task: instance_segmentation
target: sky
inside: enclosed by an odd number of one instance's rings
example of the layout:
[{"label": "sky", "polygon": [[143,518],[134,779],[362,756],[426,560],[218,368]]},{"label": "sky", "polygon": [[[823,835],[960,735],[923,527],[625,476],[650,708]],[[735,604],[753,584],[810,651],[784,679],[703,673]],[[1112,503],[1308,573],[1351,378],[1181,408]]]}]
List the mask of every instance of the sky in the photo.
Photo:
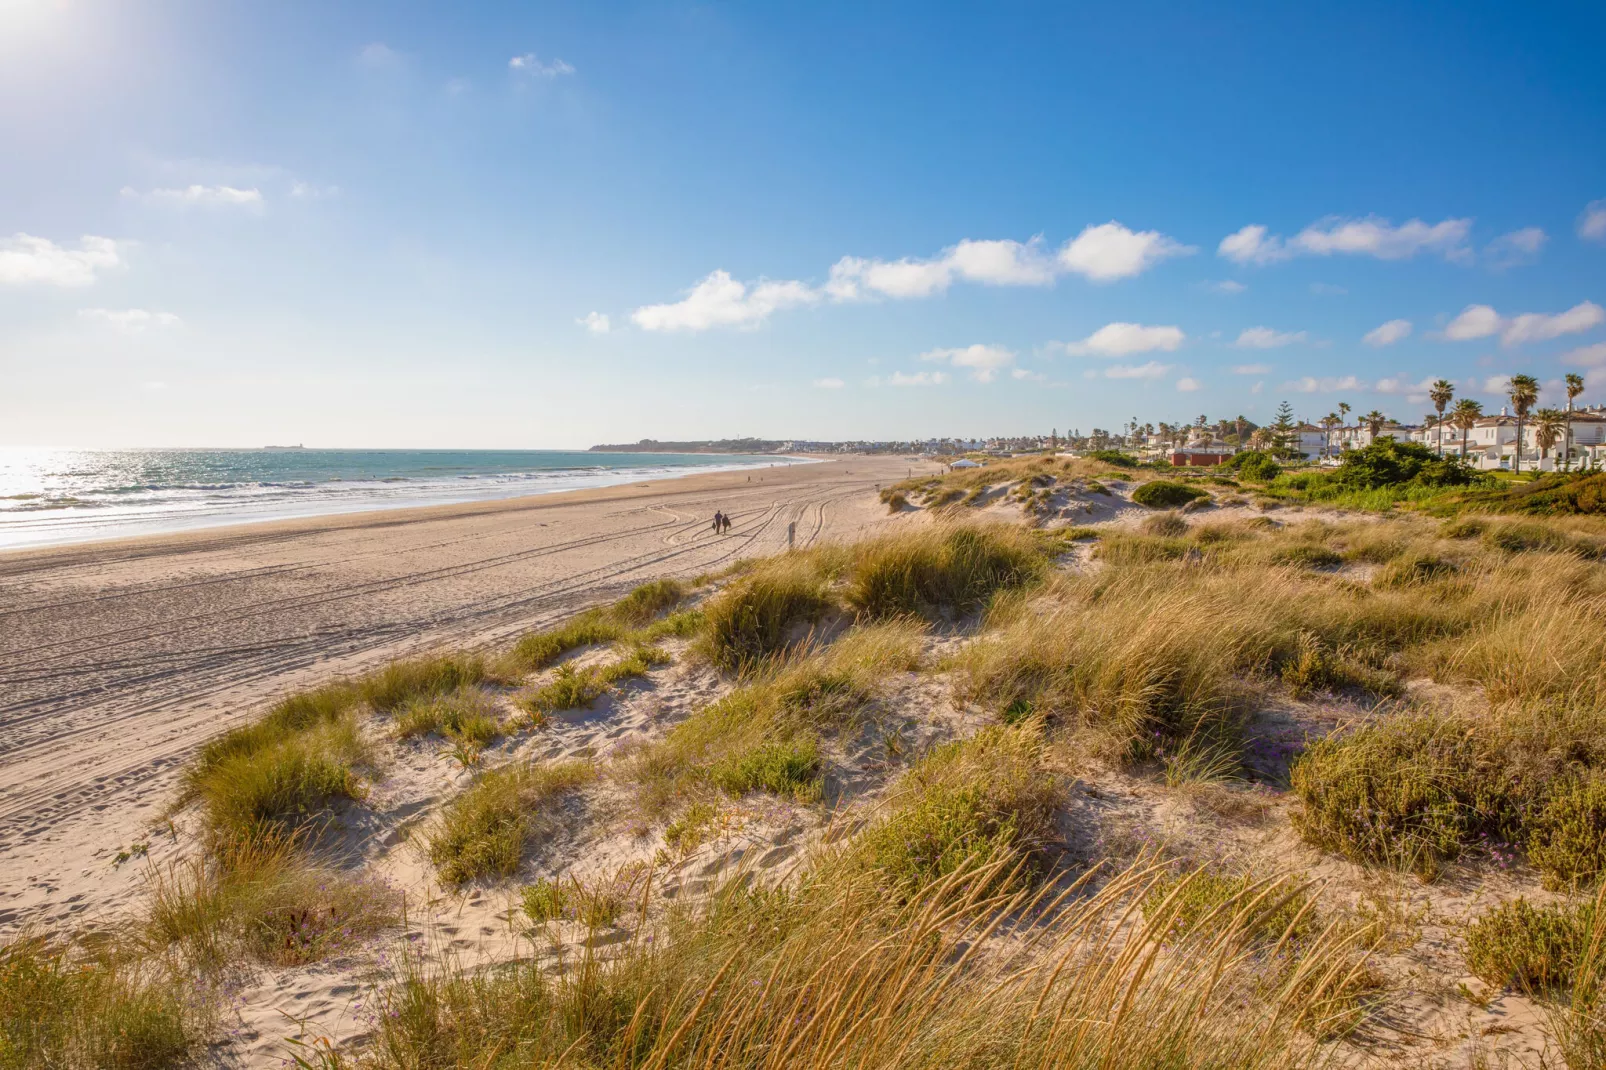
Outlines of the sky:
[{"label": "sky", "polygon": [[1536,375],[1552,404],[1568,371],[1587,377],[1580,405],[1606,401],[1606,4],[1464,3],[630,4],[0,0],[0,445],[575,448],[599,442],[744,436],[833,439],[1030,434],[1242,415],[1263,422],[1283,400],[1312,421],[1345,404],[1418,422],[1437,377],[1496,411],[1509,374]]}]

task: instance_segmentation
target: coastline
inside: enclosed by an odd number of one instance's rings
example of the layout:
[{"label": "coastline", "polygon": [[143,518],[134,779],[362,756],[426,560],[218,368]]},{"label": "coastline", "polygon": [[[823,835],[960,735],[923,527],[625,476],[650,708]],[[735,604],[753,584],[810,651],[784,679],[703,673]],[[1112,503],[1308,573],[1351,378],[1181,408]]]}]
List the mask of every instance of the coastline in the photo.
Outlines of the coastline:
[{"label": "coastline", "polygon": [[[412,514],[434,509],[553,498],[644,483],[665,483],[729,473],[741,473],[819,463],[833,458],[798,454],[776,455],[776,461],[699,465],[648,473],[623,468],[574,478],[586,485],[535,489],[510,483],[479,491],[471,481],[442,493],[406,498],[339,501],[287,500],[257,511],[232,503],[213,512],[124,514],[97,522],[94,516],[75,518],[54,531],[31,539],[0,525],[0,559],[19,553],[65,547],[161,538],[189,533],[203,534],[244,527],[258,528],[289,523],[308,523],[381,513]],[[29,515],[36,524],[47,528],[53,516],[49,510]],[[726,454],[731,457],[751,457],[743,454]]]}]

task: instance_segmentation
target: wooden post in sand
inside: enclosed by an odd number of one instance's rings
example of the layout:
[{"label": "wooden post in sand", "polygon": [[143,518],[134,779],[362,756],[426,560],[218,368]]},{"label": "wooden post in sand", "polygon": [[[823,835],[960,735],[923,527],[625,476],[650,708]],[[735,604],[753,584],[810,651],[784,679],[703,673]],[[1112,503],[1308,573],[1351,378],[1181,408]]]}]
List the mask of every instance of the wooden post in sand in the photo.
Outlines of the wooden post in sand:
[{"label": "wooden post in sand", "polygon": [[788,549],[791,550],[794,544],[796,526],[795,522],[789,522],[788,527]]}]

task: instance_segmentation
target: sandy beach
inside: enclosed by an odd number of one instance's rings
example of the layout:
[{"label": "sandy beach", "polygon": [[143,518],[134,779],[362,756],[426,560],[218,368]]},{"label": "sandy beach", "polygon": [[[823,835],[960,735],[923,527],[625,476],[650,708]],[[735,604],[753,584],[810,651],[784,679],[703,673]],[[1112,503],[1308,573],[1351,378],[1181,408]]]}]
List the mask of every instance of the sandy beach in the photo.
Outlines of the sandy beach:
[{"label": "sandy beach", "polygon": [[[856,457],[800,466],[714,474],[532,498],[260,524],[0,555],[0,897],[0,931],[72,920],[80,924],[126,905],[137,889],[133,866],[113,866],[118,851],[145,840],[173,796],[176,774],[198,743],[259,711],[267,699],[301,685],[437,645],[490,646],[660,575],[687,577],[784,548],[791,525],[798,545],[859,535],[895,522],[876,499],[876,486],[904,477],[912,467],[906,459]],[[709,527],[715,509],[733,516],[730,534],[716,537]]]}]

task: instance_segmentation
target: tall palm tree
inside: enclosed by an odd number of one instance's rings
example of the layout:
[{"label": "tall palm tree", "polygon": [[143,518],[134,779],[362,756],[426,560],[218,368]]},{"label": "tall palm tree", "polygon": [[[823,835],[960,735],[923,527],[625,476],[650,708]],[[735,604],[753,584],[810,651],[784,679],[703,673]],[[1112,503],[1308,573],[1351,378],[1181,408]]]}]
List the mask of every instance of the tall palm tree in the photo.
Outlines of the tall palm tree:
[{"label": "tall palm tree", "polygon": [[1351,406],[1346,402],[1341,401],[1338,406],[1338,411],[1340,415],[1341,425],[1347,422],[1347,417],[1351,410]]},{"label": "tall palm tree", "polygon": [[1361,418],[1367,427],[1369,434],[1369,444],[1375,441],[1382,427],[1386,423],[1388,418],[1378,410],[1374,409]]},{"label": "tall palm tree", "polygon": [[1470,431],[1483,414],[1481,403],[1473,399],[1463,397],[1456,405],[1451,415],[1452,424],[1462,432],[1461,457],[1465,460],[1468,448],[1467,440]]},{"label": "tall palm tree", "polygon": [[1585,381],[1581,375],[1574,373],[1570,373],[1565,376],[1565,386],[1567,397],[1565,438],[1564,451],[1564,465],[1570,469],[1572,443],[1571,424],[1571,418],[1573,411],[1573,399],[1584,391]]},{"label": "tall palm tree", "polygon": [[1442,428],[1443,416],[1446,408],[1454,396],[1454,384],[1442,378],[1432,383],[1428,395],[1433,404],[1439,418],[1438,443],[1438,454],[1442,459]]},{"label": "tall palm tree", "polygon": [[1235,418],[1234,422],[1239,441],[1240,448],[1245,445],[1244,437],[1246,433],[1248,422],[1245,417],[1240,414]]},{"label": "tall palm tree", "polygon": [[1534,414],[1534,426],[1536,441],[1541,451],[1541,466],[1549,450],[1559,442],[1567,425],[1567,413],[1554,408],[1542,408]]},{"label": "tall palm tree", "polygon": [[1516,420],[1516,443],[1515,472],[1521,473],[1521,456],[1523,444],[1523,422],[1538,399],[1539,383],[1533,376],[1521,374],[1511,376],[1508,385],[1508,395]]}]

